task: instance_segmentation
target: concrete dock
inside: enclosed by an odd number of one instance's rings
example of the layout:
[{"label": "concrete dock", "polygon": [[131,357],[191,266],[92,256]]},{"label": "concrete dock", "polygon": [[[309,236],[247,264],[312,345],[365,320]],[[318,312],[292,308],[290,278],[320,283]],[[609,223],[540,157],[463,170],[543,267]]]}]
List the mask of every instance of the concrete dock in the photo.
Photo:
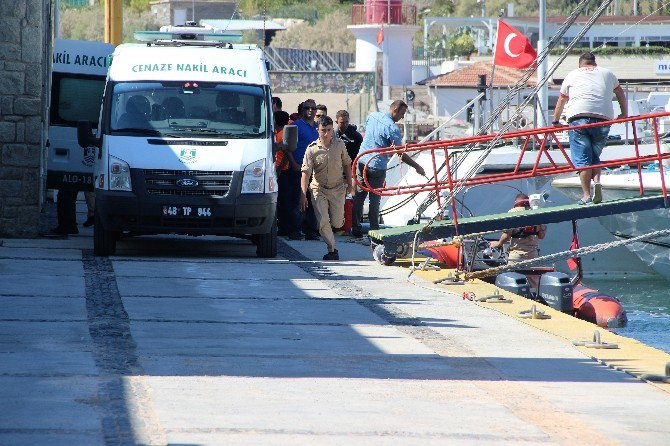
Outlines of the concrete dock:
[{"label": "concrete dock", "polygon": [[670,444],[670,385],[639,380],[641,373],[662,373],[670,355],[600,329],[604,341],[620,344],[617,350],[596,350],[572,346],[572,340],[590,338],[598,327],[552,311],[550,320],[522,320],[515,316],[518,310],[530,307],[530,302],[514,295],[512,304],[484,304],[462,299],[462,292],[489,295],[494,287],[481,282],[446,286],[431,283],[440,272],[408,275],[407,268],[382,266],[372,260],[370,248],[338,238],[341,261],[323,263],[324,242],[281,240],[278,259],[257,259],[251,242],[224,238],[148,237],[119,242],[117,256],[102,258],[93,256],[91,230],[66,239],[3,239],[0,248],[0,445],[114,445],[137,444],[242,445],[433,445],[533,444],[654,445]]}]

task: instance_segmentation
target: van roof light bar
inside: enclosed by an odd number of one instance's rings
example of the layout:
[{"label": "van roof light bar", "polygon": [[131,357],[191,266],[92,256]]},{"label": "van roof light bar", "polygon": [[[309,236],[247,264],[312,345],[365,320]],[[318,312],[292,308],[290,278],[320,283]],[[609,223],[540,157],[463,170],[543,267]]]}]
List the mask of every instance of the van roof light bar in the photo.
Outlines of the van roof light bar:
[{"label": "van roof light bar", "polygon": [[139,41],[146,42],[155,42],[162,41],[163,45],[170,41],[179,41],[182,45],[186,40],[195,44],[201,44],[201,42],[230,43],[240,43],[243,37],[237,33],[227,33],[221,30],[208,25],[196,25],[195,22],[186,22],[186,25],[172,25],[162,26],[159,31],[135,31],[134,38]]}]

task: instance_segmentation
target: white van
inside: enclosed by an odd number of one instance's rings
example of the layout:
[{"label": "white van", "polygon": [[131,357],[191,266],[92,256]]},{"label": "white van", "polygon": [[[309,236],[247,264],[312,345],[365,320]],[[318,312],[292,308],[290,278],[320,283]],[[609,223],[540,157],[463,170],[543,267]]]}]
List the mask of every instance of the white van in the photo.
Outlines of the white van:
[{"label": "white van", "polygon": [[52,68],[47,153],[47,188],[60,189],[93,190],[94,149],[82,149],[77,142],[77,125],[79,121],[98,122],[101,104],[108,68],[108,60],[114,49],[113,45],[106,43],[55,39]]},{"label": "white van", "polygon": [[277,230],[275,219],[277,184],[273,160],[273,133],[270,86],[264,55],[257,46],[195,40],[193,36],[184,36],[192,40],[168,40],[118,46],[113,55],[106,85],[97,137],[92,135],[91,128],[85,121],[79,124],[79,142],[97,147],[94,172],[96,207],[94,234],[94,252],[98,255],[114,254],[117,238],[126,235],[152,234],[227,235],[249,238],[256,244],[258,257],[275,257],[277,252]]}]

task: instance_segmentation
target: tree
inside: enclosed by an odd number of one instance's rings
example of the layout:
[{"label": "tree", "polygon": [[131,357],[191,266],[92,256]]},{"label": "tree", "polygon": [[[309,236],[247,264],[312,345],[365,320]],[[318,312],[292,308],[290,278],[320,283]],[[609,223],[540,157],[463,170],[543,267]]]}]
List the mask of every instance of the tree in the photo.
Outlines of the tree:
[{"label": "tree", "polygon": [[277,32],[271,43],[271,47],[277,47],[311,49],[323,51],[346,52],[354,52],[355,48],[355,38],[351,32],[345,27],[350,24],[350,16],[342,11],[338,11],[325,16],[312,25],[306,22],[300,24],[294,25],[286,30]]},{"label": "tree", "polygon": [[150,8],[149,2],[154,0],[130,0],[129,2],[129,6],[131,10],[139,13],[144,11],[148,11]]}]

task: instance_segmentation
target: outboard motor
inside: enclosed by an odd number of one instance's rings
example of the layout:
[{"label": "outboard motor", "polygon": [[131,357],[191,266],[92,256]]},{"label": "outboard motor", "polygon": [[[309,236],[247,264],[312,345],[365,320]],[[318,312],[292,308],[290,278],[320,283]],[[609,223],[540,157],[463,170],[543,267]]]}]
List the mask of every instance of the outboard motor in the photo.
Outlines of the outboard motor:
[{"label": "outboard motor", "polygon": [[550,272],[542,275],[539,282],[538,289],[538,297],[541,302],[555,309],[565,313],[573,314],[573,287],[570,278],[567,274],[560,272]]},{"label": "outboard motor", "polygon": [[530,286],[525,275],[513,272],[505,272],[497,276],[495,282],[495,286],[499,288],[527,298],[531,298]]}]

